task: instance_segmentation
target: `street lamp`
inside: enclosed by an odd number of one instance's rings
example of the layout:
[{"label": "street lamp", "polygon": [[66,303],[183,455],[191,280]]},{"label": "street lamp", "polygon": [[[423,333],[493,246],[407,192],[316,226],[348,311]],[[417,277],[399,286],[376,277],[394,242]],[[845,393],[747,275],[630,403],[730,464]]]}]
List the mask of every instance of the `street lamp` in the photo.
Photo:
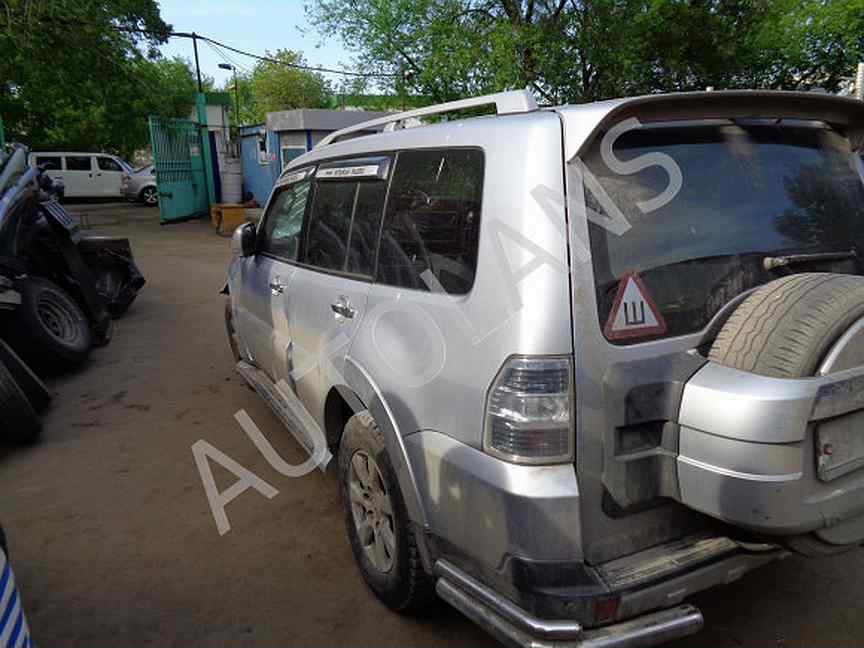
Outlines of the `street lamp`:
[{"label": "street lamp", "polygon": [[237,70],[235,66],[225,63],[219,63],[218,66],[221,69],[233,71],[235,95],[235,103],[237,126],[240,127],[240,112],[239,91],[239,87],[237,77]]}]

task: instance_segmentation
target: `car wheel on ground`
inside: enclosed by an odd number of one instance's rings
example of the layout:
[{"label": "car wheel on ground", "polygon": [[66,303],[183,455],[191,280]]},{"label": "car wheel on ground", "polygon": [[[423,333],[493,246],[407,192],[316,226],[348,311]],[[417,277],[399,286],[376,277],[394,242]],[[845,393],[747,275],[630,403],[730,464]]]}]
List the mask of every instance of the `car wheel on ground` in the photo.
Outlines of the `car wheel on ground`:
[{"label": "car wheel on ground", "polygon": [[23,357],[39,367],[53,367],[58,364],[75,365],[83,363],[89,356],[93,341],[89,320],[81,308],[66,291],[48,280],[35,277],[29,277],[18,282],[16,287],[21,295],[21,304],[12,314],[7,324],[7,338],[12,345]]},{"label": "car wheel on ground", "polygon": [[[804,273],[779,279],[759,288],[740,304],[720,331],[709,353],[710,360],[720,364],[762,375],[780,378],[798,378],[829,374],[850,367],[864,364],[864,332],[857,332],[858,326],[852,327],[864,318],[864,277],[826,273]],[[793,549],[806,555],[816,556],[842,552],[857,545],[834,544],[826,542],[813,533],[789,538],[786,542]]]},{"label": "car wheel on ground", "polygon": [[147,206],[154,207],[158,205],[158,188],[151,186],[143,188],[138,198]]},{"label": "car wheel on ground", "polygon": [[52,398],[51,393],[45,384],[5,341],[0,338],[0,361],[4,364],[26,396],[28,400],[36,411],[40,412],[47,408]]},{"label": "car wheel on ground", "polygon": [[380,600],[391,609],[401,612],[416,612],[435,599],[432,581],[423,569],[414,532],[410,525],[394,470],[385,446],[383,435],[369,412],[361,412],[352,416],[345,427],[339,451],[339,466],[340,484],[347,531],[355,560],[367,585]]},{"label": "car wheel on ground", "polygon": [[27,444],[35,442],[41,434],[41,421],[29,401],[4,364],[0,361],[0,427],[3,431],[2,440],[16,443]]}]

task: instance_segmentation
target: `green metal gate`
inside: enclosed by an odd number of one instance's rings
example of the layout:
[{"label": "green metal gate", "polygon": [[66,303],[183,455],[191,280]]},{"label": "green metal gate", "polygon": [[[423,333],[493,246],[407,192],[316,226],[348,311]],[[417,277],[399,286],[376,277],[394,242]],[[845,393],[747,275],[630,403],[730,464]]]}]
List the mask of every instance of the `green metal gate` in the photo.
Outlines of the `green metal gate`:
[{"label": "green metal gate", "polygon": [[149,122],[154,164],[159,195],[160,217],[161,224],[175,222],[207,213],[209,209],[209,201],[200,131],[198,124],[190,120],[171,119],[167,120],[151,116]]}]

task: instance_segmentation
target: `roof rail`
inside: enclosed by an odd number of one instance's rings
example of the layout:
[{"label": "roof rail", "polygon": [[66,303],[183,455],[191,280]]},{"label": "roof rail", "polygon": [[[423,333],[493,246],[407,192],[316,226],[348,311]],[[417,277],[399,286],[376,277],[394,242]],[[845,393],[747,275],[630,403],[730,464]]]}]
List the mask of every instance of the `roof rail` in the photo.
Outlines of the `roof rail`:
[{"label": "roof rail", "polygon": [[408,119],[421,117],[494,104],[498,115],[530,112],[539,109],[533,96],[527,89],[517,91],[509,91],[444,103],[399,113],[357,124],[331,133],[319,142],[316,148],[327,146],[350,134],[389,125],[395,125]]}]

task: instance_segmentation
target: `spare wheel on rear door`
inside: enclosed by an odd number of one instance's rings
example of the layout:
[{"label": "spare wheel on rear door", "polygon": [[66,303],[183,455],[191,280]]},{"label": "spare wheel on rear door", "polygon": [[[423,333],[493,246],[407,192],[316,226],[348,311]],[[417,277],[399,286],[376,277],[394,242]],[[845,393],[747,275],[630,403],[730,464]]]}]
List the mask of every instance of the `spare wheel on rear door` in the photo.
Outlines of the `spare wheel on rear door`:
[{"label": "spare wheel on rear door", "polygon": [[[781,278],[757,289],[735,310],[718,335],[709,353],[710,359],[717,363],[761,375],[783,378],[796,378],[828,374],[864,364],[864,277],[827,273],[804,273]],[[822,555],[846,550],[849,545],[827,543],[814,533],[790,538],[786,541],[792,549],[808,555]]]}]

